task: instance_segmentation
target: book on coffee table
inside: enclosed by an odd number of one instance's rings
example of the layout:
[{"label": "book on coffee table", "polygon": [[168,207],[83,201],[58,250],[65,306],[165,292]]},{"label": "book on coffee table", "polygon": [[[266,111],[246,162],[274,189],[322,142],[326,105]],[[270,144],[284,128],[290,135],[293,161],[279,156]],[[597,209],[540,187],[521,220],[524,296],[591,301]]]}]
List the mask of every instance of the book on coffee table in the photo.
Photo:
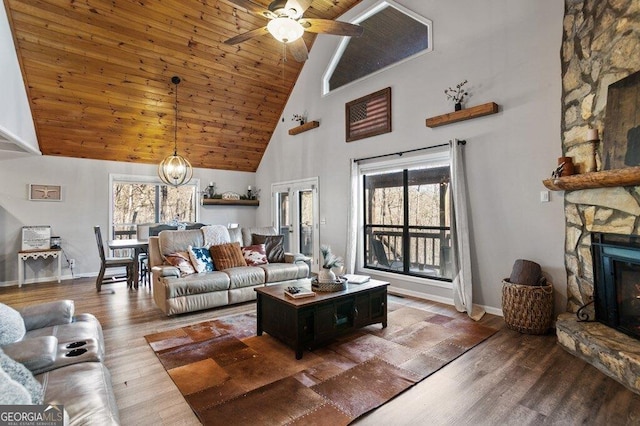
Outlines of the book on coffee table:
[{"label": "book on coffee table", "polygon": [[341,276],[342,278],[346,279],[348,283],[357,284],[362,284],[369,281],[371,276],[363,275],[350,274],[346,274]]},{"label": "book on coffee table", "polygon": [[315,296],[315,292],[312,291],[302,287],[287,287],[284,291],[285,295],[287,296],[295,299]]}]

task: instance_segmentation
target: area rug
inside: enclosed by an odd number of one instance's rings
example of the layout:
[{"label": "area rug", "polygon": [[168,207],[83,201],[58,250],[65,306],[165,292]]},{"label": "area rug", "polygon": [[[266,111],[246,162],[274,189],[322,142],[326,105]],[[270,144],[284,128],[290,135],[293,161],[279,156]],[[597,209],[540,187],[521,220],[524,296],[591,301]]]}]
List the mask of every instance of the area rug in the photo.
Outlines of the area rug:
[{"label": "area rug", "polygon": [[302,360],[296,360],[294,350],[267,334],[256,336],[256,314],[239,314],[146,336],[147,341],[201,422],[206,425],[282,425],[286,424],[345,425],[387,401],[435,372],[498,331],[460,316],[452,317],[404,305],[388,313],[388,327],[383,330],[380,324],[366,327],[344,336],[322,348],[304,352]]}]

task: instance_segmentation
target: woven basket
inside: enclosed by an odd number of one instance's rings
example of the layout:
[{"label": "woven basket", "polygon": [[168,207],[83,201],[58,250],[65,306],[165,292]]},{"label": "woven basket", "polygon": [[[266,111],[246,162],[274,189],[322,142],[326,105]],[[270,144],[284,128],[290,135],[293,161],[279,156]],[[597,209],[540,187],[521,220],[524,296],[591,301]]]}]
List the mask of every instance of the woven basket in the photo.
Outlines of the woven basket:
[{"label": "woven basket", "polygon": [[347,281],[346,279],[336,279],[336,281],[327,283],[323,282],[319,282],[315,277],[312,281],[312,290],[320,292],[333,292],[345,290]]},{"label": "woven basket", "polygon": [[553,287],[551,283],[541,286],[531,286],[518,284],[509,282],[508,279],[504,279],[502,293],[502,308],[505,322],[508,328],[522,333],[531,334],[545,334],[551,326],[554,312]]}]

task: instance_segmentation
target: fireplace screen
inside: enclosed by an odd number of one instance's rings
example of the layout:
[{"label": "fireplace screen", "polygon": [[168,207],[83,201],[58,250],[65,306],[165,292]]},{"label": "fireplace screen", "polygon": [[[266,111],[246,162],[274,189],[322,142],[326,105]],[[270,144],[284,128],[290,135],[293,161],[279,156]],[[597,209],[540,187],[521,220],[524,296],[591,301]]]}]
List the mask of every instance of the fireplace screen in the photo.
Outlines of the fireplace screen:
[{"label": "fireplace screen", "polygon": [[615,278],[616,286],[619,327],[623,330],[640,338],[640,265],[626,262],[614,262]]},{"label": "fireplace screen", "polygon": [[592,247],[594,256],[595,296],[595,311],[597,320],[607,325],[640,339],[640,240],[636,237],[616,236],[605,234],[594,234]]}]

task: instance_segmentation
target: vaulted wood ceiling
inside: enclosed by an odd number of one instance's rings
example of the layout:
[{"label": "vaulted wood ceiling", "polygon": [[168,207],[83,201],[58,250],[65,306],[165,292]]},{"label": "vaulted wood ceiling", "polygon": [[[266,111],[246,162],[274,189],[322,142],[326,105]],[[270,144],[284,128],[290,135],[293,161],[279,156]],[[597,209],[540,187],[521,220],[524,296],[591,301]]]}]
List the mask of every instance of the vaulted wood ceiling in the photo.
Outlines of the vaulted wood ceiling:
[{"label": "vaulted wood ceiling", "polygon": [[[290,59],[283,62],[283,45],[267,34],[234,46],[224,45],[223,41],[238,34],[264,26],[268,21],[224,1],[206,0],[4,0],[25,82],[41,151],[46,155],[51,155],[156,164],[173,152],[175,116],[175,87],[170,78],[177,74],[182,80],[178,87],[178,122],[177,137],[178,153],[189,159],[194,167],[247,171],[256,171],[303,64]],[[360,0],[314,0],[304,17],[335,19]],[[305,32],[304,39],[310,49],[315,36]],[[256,5],[268,6],[269,0],[255,0]]]}]

